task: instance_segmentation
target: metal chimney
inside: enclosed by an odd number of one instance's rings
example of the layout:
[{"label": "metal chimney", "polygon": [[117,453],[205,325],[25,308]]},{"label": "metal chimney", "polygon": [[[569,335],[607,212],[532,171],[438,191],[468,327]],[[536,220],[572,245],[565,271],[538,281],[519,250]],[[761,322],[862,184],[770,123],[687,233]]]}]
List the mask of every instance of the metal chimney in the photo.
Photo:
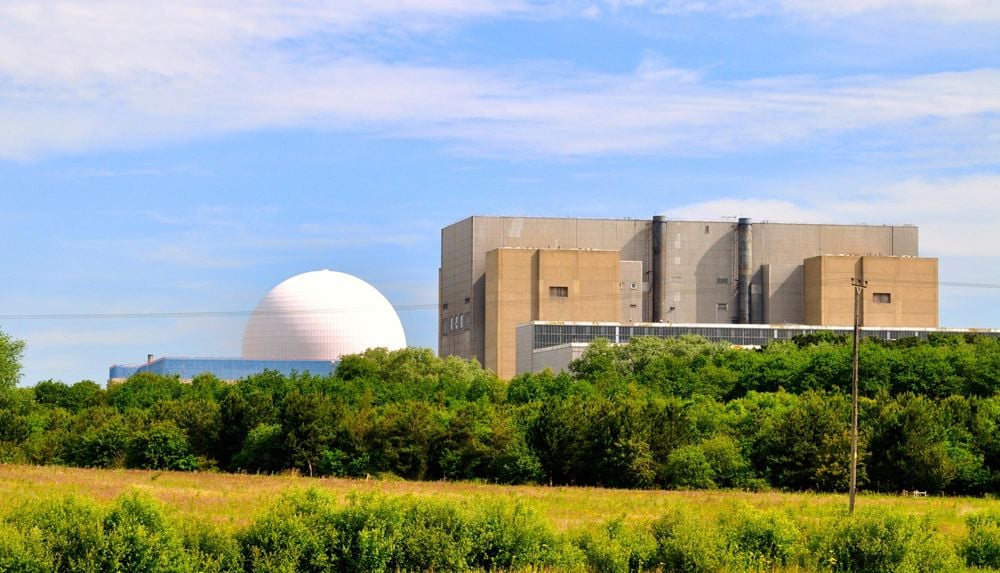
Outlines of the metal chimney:
[{"label": "metal chimney", "polygon": [[667,322],[668,305],[666,289],[667,265],[666,232],[667,222],[666,217],[659,215],[653,217],[651,225],[652,260],[652,322]]},{"label": "metal chimney", "polygon": [[738,298],[737,303],[738,307],[737,320],[738,324],[749,324],[751,315],[751,283],[753,271],[752,250],[752,222],[750,218],[739,218],[737,228],[738,276]]}]

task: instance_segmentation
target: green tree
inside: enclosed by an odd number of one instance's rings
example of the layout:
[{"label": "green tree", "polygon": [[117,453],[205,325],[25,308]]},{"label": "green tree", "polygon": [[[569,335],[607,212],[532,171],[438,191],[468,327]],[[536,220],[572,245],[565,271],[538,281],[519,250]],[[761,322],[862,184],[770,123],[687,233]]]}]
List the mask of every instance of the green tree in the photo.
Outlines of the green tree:
[{"label": "green tree", "polygon": [[[849,421],[850,411],[849,399],[839,394],[827,394],[811,391],[800,396],[790,409],[771,419],[760,428],[758,435],[758,454],[757,465],[764,470],[773,485],[800,490],[845,490],[848,484],[850,445]],[[864,468],[859,466],[859,482],[864,482]],[[859,447],[859,453],[865,451],[863,442]]]},{"label": "green tree", "polygon": [[21,361],[25,345],[25,341],[14,339],[2,331],[0,331],[0,394],[5,390],[15,388],[20,381],[22,373],[22,368]]},{"label": "green tree", "polygon": [[333,437],[333,428],[335,421],[333,404],[327,396],[317,393],[303,394],[296,390],[286,397],[281,415],[281,423],[285,433],[285,443],[294,466],[307,471],[310,476],[314,475],[323,452],[328,448]]},{"label": "green tree", "polygon": [[172,422],[157,422],[145,431],[140,433],[133,438],[129,446],[127,461],[129,466],[147,469],[191,470],[197,469],[197,461],[191,453],[187,438],[183,431]]}]

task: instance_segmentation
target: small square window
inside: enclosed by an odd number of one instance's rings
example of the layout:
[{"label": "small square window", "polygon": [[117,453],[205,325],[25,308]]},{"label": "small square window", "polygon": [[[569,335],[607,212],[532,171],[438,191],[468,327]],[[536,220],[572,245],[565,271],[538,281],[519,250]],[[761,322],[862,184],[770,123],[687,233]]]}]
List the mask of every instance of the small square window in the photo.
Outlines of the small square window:
[{"label": "small square window", "polygon": [[557,297],[564,298],[568,297],[568,287],[564,286],[550,286],[549,291],[551,297]]},{"label": "small square window", "polygon": [[442,310],[448,310],[448,303],[444,303],[442,306]]},{"label": "small square window", "polygon": [[637,288],[637,283],[633,282],[631,282],[630,285],[630,289],[632,290],[636,290]]},{"label": "small square window", "polygon": [[704,234],[708,235],[709,233],[710,235],[710,228],[707,224],[704,228]]},{"label": "small square window", "polygon": [[728,309],[728,303],[717,303],[717,311],[727,311]]},{"label": "small square window", "polygon": [[891,293],[873,293],[873,302],[877,304],[891,304]]},{"label": "small square window", "polygon": [[469,304],[471,301],[471,297],[465,297],[464,302],[465,304]]}]

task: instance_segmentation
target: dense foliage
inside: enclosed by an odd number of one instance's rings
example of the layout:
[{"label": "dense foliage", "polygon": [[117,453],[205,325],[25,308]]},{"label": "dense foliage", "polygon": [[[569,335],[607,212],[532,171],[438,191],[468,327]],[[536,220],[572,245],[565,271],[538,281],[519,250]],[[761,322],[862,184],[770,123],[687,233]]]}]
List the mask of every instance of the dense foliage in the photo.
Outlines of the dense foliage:
[{"label": "dense foliage", "polygon": [[484,571],[707,572],[818,571],[912,573],[972,570],[1000,566],[996,548],[996,515],[985,511],[969,516],[969,531],[949,541],[938,530],[935,522],[880,509],[860,512],[851,518],[841,511],[818,520],[795,513],[740,504],[715,518],[682,505],[670,506],[652,519],[627,521],[619,518],[560,533],[525,501],[507,498],[458,501],[423,497],[397,497],[375,494],[355,495],[342,502],[319,490],[288,493],[244,526],[227,526],[191,518],[178,518],[150,498],[131,492],[107,507],[76,497],[37,499],[11,508],[0,519],[0,571],[81,573],[103,571],[127,571],[131,573],[238,572],[289,572]]},{"label": "dense foliage", "polygon": [[[260,374],[230,385],[204,374],[189,382],[142,373],[106,390],[87,380],[70,385],[48,380],[30,388],[0,387],[0,462],[186,470],[197,469],[256,472],[295,470],[308,475],[358,476],[391,474],[409,479],[475,479],[500,482],[596,485],[629,488],[768,488],[833,491],[846,489],[848,475],[850,346],[844,338],[820,334],[751,351],[689,337],[677,339],[639,338],[618,347],[599,340],[565,374],[528,374],[504,382],[472,361],[437,357],[427,349],[375,350],[344,358],[334,376]],[[883,491],[920,490],[978,495],[1000,489],[1000,341],[985,337],[936,336],[927,341],[865,341],[861,346],[861,489]]]}]

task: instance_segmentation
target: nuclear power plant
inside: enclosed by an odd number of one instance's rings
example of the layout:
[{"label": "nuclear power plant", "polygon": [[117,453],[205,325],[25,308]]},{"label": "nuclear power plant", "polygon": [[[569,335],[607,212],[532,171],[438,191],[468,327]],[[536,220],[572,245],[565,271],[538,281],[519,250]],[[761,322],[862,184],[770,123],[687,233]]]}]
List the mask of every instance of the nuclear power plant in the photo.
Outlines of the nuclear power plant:
[{"label": "nuclear power plant", "polygon": [[756,345],[802,333],[854,325],[854,290],[850,280],[867,281],[860,319],[866,335],[887,337],[924,336],[938,327],[938,259],[918,257],[918,230],[915,226],[758,223],[746,218],[730,221],[677,221],[658,216],[648,220],[472,216],[442,229],[439,293],[439,354],[475,358],[504,378],[545,367],[562,368],[593,338],[604,337],[621,343],[636,335],[667,336],[688,333],[742,345]]},{"label": "nuclear power plant", "polygon": [[324,375],[331,374],[341,356],[360,353],[372,347],[384,347],[394,350],[406,347],[405,335],[397,313],[387,299],[375,288],[361,279],[348,274],[327,270],[320,270],[297,275],[284,281],[268,292],[253,312],[244,331],[241,358],[148,357],[147,362],[142,364],[111,366],[108,383],[120,382],[139,372],[176,376],[183,380],[189,380],[198,374],[209,373],[224,381],[235,381],[268,369],[288,375],[294,372]]}]

